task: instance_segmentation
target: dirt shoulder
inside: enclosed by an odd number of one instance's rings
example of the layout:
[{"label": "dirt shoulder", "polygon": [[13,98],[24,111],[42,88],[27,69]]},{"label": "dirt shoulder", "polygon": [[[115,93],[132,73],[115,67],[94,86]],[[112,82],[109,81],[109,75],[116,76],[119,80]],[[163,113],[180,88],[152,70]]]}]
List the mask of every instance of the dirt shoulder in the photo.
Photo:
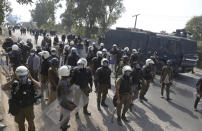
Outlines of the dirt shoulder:
[{"label": "dirt shoulder", "polygon": [[[0,122],[3,124],[7,126],[3,131],[16,131],[17,128],[15,127],[17,126],[14,121],[13,117],[9,114],[8,113],[8,107],[9,109],[8,102],[8,97],[5,92],[4,93],[0,87],[0,118],[2,118],[4,119]],[[7,77],[3,76],[2,72],[2,68],[0,68],[0,85],[5,84],[6,82],[6,78]],[[2,49],[2,45],[1,47],[3,40],[4,42],[5,37],[4,36],[0,36],[0,52]]]}]

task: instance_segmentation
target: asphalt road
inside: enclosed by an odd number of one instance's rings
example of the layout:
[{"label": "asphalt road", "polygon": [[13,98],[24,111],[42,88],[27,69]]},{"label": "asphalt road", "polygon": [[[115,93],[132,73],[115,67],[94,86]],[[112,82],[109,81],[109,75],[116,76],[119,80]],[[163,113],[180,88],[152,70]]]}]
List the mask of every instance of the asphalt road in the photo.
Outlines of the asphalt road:
[{"label": "asphalt road", "polygon": [[[98,130],[99,131],[107,130],[112,131],[112,130],[123,131],[127,130],[134,131],[180,131],[202,131],[202,111],[196,113],[193,109],[193,107],[195,96],[195,88],[196,82],[202,74],[198,69],[195,74],[187,73],[177,75],[174,82],[174,86],[171,87],[171,91],[170,96],[173,100],[171,102],[167,102],[165,99],[161,98],[160,92],[161,88],[159,81],[159,76],[156,76],[155,83],[152,83],[148,92],[146,96],[149,100],[143,104],[137,100],[134,102],[135,106],[132,112],[128,111],[127,116],[131,123],[124,123],[123,127],[118,126],[116,122],[116,114],[115,116],[114,123],[111,123],[111,119],[112,113],[114,109],[112,103],[112,99],[115,91],[114,86],[114,80],[112,77],[112,89],[109,91],[106,102],[110,107],[107,109],[102,107],[102,112],[98,112],[96,106],[96,95],[93,91],[90,95],[89,106],[88,108],[92,115],[90,118],[86,117],[80,112],[81,120],[76,120],[73,116],[70,123],[71,125],[70,130],[77,130],[82,131],[80,130],[94,131]],[[35,119],[37,130],[43,130],[43,131],[47,130],[51,131],[51,125],[47,125],[41,124],[38,120],[42,112],[40,106],[36,106],[35,109],[36,119]],[[34,43],[33,37],[28,34],[21,37],[25,40],[31,37]],[[19,38],[20,33],[17,31],[13,35]],[[202,102],[198,105],[198,109],[202,110]],[[41,41],[42,37],[38,40]]]}]

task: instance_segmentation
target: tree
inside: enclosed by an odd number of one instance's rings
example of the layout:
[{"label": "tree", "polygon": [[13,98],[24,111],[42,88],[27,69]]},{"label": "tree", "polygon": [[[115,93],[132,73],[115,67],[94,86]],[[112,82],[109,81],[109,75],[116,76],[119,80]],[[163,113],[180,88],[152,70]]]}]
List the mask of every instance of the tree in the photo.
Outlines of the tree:
[{"label": "tree", "polygon": [[[104,33],[108,28],[112,26],[121,15],[121,14],[124,10],[123,4],[123,0],[67,0],[67,4],[67,8],[65,12],[62,16],[63,23],[65,23],[66,20],[67,22],[72,24],[72,22],[77,26],[86,28],[86,36],[88,37],[93,34],[98,33],[98,31],[99,29],[101,33]],[[69,16],[71,16],[69,21],[68,18]],[[66,24],[66,26],[69,26],[69,24]],[[72,6],[68,6],[69,4]]]},{"label": "tree", "polygon": [[[13,10],[10,8],[10,2],[7,0],[0,0],[0,26],[4,20],[5,16],[10,12]],[[32,0],[15,0],[20,4],[27,4],[32,3]]]},{"label": "tree", "polygon": [[7,1],[9,0],[1,0],[0,3],[0,26],[4,20],[5,17],[10,11],[11,13],[10,2]]},{"label": "tree", "polygon": [[186,25],[186,30],[190,32],[192,35],[192,39],[197,40],[197,41],[202,40],[202,16],[195,16],[195,17],[188,21]]},{"label": "tree", "polygon": [[61,1],[59,0],[38,0],[40,1],[36,2],[36,6],[35,9],[31,10],[32,21],[37,22],[37,26],[40,28],[43,24],[44,26],[48,24],[49,25],[54,25],[55,23],[55,13],[57,8],[60,7],[60,4],[57,4]]}]

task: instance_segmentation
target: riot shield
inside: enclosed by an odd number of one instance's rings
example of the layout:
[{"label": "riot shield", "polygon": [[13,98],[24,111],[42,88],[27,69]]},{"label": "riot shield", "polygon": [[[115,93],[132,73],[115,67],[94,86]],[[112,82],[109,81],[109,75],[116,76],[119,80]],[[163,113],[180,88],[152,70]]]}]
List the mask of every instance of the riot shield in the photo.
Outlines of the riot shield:
[{"label": "riot shield", "polygon": [[61,100],[57,99],[43,110],[43,111],[39,116],[39,118],[37,118],[37,122],[43,123],[43,125],[41,129],[39,130],[48,131],[55,131],[60,129],[61,124],[63,124],[67,119],[72,118],[70,117],[76,114],[76,113],[88,103],[88,97],[81,91],[79,86],[73,85],[72,84],[70,93],[71,92],[68,96],[68,98],[77,106],[72,111],[64,108],[60,105],[60,101]]}]

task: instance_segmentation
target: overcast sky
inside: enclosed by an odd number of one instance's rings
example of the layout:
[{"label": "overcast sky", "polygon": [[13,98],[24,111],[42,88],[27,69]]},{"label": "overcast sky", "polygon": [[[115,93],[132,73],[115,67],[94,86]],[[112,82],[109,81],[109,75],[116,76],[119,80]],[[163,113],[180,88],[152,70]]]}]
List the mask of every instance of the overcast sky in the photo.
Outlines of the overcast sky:
[{"label": "overcast sky", "polygon": [[[187,21],[193,17],[193,16],[197,16],[202,15],[202,0],[124,0],[125,11],[122,15],[122,16],[112,28],[119,27],[134,27],[135,20],[132,16],[136,14],[140,14],[138,17],[137,24],[137,28],[139,28],[152,31],[157,32],[164,30],[164,31],[171,32],[175,30],[176,29],[180,29],[185,27]],[[29,21],[31,20],[31,16],[29,10],[34,8],[34,4],[32,5],[20,5],[15,1],[17,0],[9,0],[11,3],[11,7],[13,8],[13,12],[12,14],[19,16],[20,16],[22,21]],[[56,14],[57,20],[55,21],[59,22],[60,21],[59,17],[62,12],[64,12],[65,6],[64,4],[64,8],[60,9]]]}]

